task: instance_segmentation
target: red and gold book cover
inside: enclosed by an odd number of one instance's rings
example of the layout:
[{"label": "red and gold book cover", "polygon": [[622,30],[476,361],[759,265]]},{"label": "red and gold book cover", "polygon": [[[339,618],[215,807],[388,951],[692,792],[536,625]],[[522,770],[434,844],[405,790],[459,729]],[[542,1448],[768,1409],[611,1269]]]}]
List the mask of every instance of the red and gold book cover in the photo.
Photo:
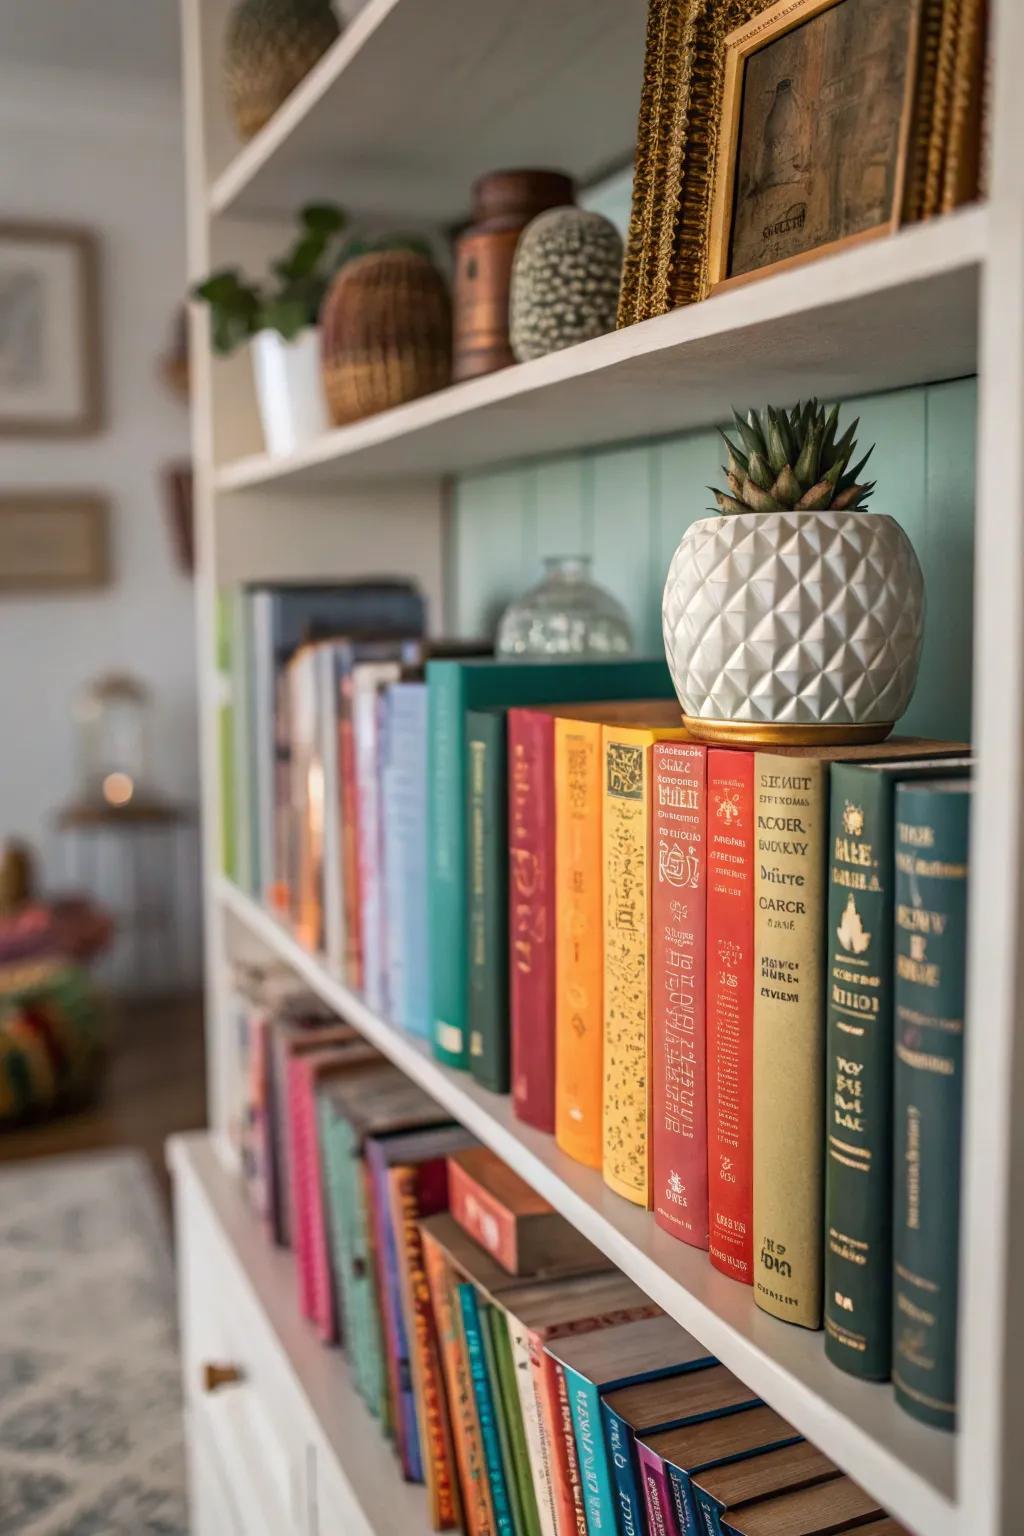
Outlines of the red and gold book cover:
[{"label": "red and gold book cover", "polygon": [[747,1284],[753,1284],[752,1138],[753,1134],[754,753],[711,748],[707,760],[707,1031],[709,1256],[714,1267]]},{"label": "red and gold book cover", "polygon": [[708,1246],[707,1113],[705,1031],[706,821],[706,747],[694,742],[662,741],[652,748],[651,945],[652,1069],[652,1178],[656,1223],[680,1239],[702,1249]]}]

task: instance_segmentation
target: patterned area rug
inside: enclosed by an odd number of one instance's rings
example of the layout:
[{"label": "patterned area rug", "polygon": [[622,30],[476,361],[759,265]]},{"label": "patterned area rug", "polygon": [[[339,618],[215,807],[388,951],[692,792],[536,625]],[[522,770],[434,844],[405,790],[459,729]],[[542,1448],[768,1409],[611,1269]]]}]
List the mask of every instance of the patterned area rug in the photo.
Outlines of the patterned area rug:
[{"label": "patterned area rug", "polygon": [[174,1321],[173,1274],[167,1237],[150,1172],[139,1154],[119,1152],[43,1160],[0,1170],[0,1536],[187,1536],[187,1522],[179,1366]]}]

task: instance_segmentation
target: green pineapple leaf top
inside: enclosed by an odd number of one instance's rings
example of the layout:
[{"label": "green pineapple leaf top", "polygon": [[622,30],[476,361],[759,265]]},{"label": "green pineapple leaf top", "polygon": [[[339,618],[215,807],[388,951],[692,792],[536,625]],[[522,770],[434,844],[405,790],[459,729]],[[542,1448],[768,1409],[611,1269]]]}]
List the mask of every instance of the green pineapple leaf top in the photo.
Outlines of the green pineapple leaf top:
[{"label": "green pineapple leaf top", "polygon": [[722,514],[732,515],[745,512],[862,510],[876,483],[859,480],[874,445],[850,468],[856,445],[857,419],[838,437],[839,405],[826,409],[814,398],[787,410],[768,406],[759,414],[752,409],[745,419],[733,410],[735,440],[722,431],[729,461],[721,467],[727,488],[709,487]]}]

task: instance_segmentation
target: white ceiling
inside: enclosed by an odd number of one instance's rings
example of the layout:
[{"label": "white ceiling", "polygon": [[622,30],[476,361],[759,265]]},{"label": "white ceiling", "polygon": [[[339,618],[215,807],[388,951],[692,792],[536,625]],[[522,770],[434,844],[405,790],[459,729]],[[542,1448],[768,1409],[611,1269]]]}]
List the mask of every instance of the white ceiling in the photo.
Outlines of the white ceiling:
[{"label": "white ceiling", "polygon": [[5,67],[77,69],[96,75],[173,83],[179,75],[178,10],[176,0],[0,0],[0,59]]}]

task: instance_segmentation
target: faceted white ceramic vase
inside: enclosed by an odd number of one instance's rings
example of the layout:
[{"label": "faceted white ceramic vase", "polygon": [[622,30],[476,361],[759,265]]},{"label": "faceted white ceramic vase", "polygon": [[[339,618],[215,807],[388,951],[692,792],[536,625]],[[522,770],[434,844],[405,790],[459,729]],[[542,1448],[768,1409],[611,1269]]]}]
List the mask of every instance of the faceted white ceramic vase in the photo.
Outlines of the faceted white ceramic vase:
[{"label": "faceted white ceramic vase", "polygon": [[848,511],[794,512],[711,516],[692,523],[675,552],[663,593],[663,632],[668,662],[686,722],[696,734],[708,740],[822,742],[883,739],[906,709],[915,685],[923,637],[924,591],[920,567],[909,539],[894,519],[880,513]]},{"label": "faceted white ceramic vase", "polygon": [[329,423],[323,379],[319,329],[310,325],[290,342],[275,330],[261,330],[251,339],[251,351],[258,407],[267,451],[274,456],[291,454],[300,446],[328,430]]}]

